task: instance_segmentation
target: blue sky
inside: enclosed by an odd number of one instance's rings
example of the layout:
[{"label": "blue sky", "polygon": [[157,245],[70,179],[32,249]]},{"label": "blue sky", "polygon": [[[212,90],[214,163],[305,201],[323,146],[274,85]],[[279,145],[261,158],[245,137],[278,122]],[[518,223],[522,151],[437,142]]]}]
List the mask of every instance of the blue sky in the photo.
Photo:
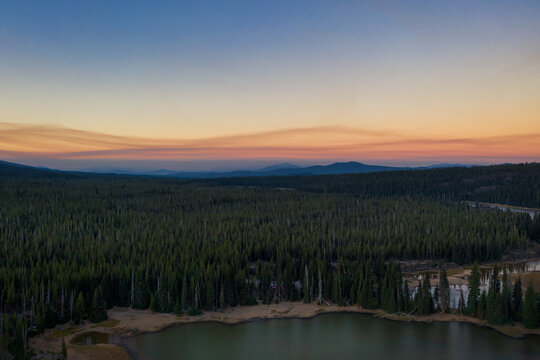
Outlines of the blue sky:
[{"label": "blue sky", "polygon": [[[533,1],[191,1],[0,1],[0,122],[9,127],[50,126],[131,138],[135,148],[139,138],[186,141],[318,127],[351,128],[378,131],[408,139],[476,138],[510,136],[540,133],[540,14],[540,2]],[[17,159],[34,155],[34,149],[11,145],[1,150]],[[306,130],[306,136],[294,140],[310,147],[329,148],[325,142]],[[347,153],[338,149],[334,158],[368,160],[361,150]],[[520,159],[536,159],[537,153],[522,148]],[[78,145],[70,143],[69,149],[54,151],[54,156],[61,157]],[[347,139],[361,145],[375,140]],[[470,157],[487,155],[471,150]],[[389,151],[387,160],[398,155]],[[85,144],[79,144],[80,151],[86,151]],[[464,154],[455,152],[456,160]],[[370,159],[381,160],[380,154]]]}]

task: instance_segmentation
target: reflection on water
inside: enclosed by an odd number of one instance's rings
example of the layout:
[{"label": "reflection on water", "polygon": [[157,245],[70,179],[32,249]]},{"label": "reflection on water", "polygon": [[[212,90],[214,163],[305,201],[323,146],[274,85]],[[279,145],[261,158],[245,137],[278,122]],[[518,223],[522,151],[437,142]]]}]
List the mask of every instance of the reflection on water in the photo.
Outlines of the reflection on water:
[{"label": "reflection on water", "polygon": [[[496,266],[500,275],[502,275],[505,268],[509,274],[518,274],[526,272],[535,271],[540,271],[540,260],[530,260],[532,261],[514,262]],[[495,265],[491,266],[484,266],[480,267],[480,271],[483,282],[487,282],[495,266]]]},{"label": "reflection on water", "polygon": [[247,359],[251,360],[282,359],[311,359],[315,360],[340,359],[393,359],[414,360],[426,358],[456,360],[462,359],[519,360],[537,359],[540,352],[540,340],[532,337],[521,340],[510,339],[493,331],[461,323],[437,323],[427,324],[394,322],[370,317],[358,314],[325,314],[308,320],[290,319],[259,321],[231,326],[215,323],[200,323],[183,325],[161,332],[125,339],[124,344],[139,360],[160,359]]}]

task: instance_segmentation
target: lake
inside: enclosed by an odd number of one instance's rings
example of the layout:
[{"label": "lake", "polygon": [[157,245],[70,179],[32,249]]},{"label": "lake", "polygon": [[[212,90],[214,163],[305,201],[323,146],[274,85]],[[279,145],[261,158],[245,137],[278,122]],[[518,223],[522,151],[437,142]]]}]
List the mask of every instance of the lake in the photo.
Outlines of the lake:
[{"label": "lake", "polygon": [[502,335],[492,330],[461,323],[435,323],[427,324],[394,322],[360,314],[323,314],[311,319],[296,319],[260,320],[231,326],[218,323],[200,323],[181,325],[161,332],[142,335],[122,340],[122,344],[127,347],[137,360],[162,359],[237,359],[241,360],[290,359],[391,359],[410,360],[427,359],[449,360],[470,359],[503,360],[540,359],[540,337],[533,337],[517,340]]}]

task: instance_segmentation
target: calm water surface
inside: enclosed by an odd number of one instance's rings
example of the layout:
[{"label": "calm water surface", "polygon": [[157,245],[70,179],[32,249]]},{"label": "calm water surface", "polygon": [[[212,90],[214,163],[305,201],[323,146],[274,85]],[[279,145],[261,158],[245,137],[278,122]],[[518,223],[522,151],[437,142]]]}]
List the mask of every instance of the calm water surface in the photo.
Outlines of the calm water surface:
[{"label": "calm water surface", "polygon": [[280,359],[413,359],[438,359],[442,360],[475,359],[503,360],[540,359],[540,337],[531,337],[521,340],[515,340],[499,334],[492,330],[480,328],[467,324],[454,323],[410,324],[389,321],[358,314],[327,314],[304,320],[298,319],[262,320],[231,326],[215,323],[202,323],[181,325],[158,333],[148,334],[126,339],[122,342],[139,360],[170,359],[247,359],[251,360]]}]

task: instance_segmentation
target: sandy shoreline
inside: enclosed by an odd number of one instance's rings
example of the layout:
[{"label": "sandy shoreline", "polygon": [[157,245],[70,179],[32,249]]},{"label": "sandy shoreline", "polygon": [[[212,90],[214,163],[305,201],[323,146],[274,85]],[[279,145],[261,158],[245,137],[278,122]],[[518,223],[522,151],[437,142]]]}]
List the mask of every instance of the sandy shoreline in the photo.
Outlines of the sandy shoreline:
[{"label": "sandy shoreline", "polygon": [[[112,353],[115,359],[130,359],[129,355],[125,348],[116,344],[121,343],[121,338],[134,336],[146,333],[161,331],[173,326],[198,322],[217,322],[230,325],[234,325],[259,319],[277,319],[294,318],[307,319],[321,314],[336,313],[354,313],[367,314],[390,320],[406,322],[463,322],[493,329],[505,335],[515,338],[521,338],[527,335],[540,335],[540,330],[525,329],[521,324],[517,325],[493,326],[482,320],[462,315],[438,313],[422,317],[404,314],[390,315],[381,310],[369,310],[356,305],[343,307],[335,305],[326,305],[308,304],[300,302],[283,302],[278,304],[247,306],[239,306],[221,311],[211,311],[195,316],[155,313],[149,310],[140,310],[116,307],[108,311],[110,320],[99,324],[92,324],[88,322],[77,326],[63,325],[30,339],[30,345],[46,358],[46,353],[61,352],[61,341],[64,337],[68,348],[68,358],[77,360],[88,359],[109,359]],[[111,334],[114,344],[104,344],[89,346],[71,344],[73,337],[88,331],[96,331]]]}]

